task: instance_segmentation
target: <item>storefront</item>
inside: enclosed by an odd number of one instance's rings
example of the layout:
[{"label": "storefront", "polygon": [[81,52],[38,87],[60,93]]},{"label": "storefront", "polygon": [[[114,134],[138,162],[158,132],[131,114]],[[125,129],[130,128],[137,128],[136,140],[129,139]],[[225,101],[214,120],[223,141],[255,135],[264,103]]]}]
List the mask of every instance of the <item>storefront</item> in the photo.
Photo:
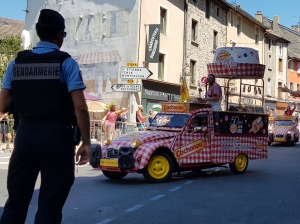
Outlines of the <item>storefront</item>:
[{"label": "storefront", "polygon": [[180,97],[180,91],[181,85],[155,80],[151,80],[147,79],[149,80],[142,80],[143,87],[142,88],[142,105],[144,106],[145,110],[144,114],[148,114],[149,110],[151,109],[157,111],[161,109],[162,102],[172,101],[174,102],[178,102]]}]

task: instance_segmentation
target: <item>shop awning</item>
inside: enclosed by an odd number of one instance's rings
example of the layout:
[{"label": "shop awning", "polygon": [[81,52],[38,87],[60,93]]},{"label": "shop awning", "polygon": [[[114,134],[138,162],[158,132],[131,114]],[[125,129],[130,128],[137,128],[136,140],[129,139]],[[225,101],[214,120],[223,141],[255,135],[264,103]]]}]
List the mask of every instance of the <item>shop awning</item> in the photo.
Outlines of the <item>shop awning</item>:
[{"label": "shop awning", "polygon": [[148,79],[146,80],[142,80],[143,88],[151,90],[163,92],[178,95],[180,95],[180,90],[181,86],[180,84],[176,84],[172,83],[159,81],[159,80]]},{"label": "shop awning", "polygon": [[122,61],[122,58],[117,50],[116,51],[104,52],[89,53],[85,54],[80,54],[77,61],[79,65],[80,64],[92,64],[110,62],[117,62]]}]

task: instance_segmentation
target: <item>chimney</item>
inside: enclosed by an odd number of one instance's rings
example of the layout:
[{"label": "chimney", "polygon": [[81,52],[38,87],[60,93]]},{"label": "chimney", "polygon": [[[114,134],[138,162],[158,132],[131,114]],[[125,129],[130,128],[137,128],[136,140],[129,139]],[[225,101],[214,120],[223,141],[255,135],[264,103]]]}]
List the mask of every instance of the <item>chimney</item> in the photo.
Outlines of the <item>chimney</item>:
[{"label": "chimney", "polygon": [[292,28],[291,29],[297,32],[299,32],[299,26],[297,25],[292,25]]},{"label": "chimney", "polygon": [[236,7],[242,9],[241,5],[237,5]]},{"label": "chimney", "polygon": [[255,17],[258,21],[262,23],[263,15],[262,11],[257,11],[257,14],[256,12]]},{"label": "chimney", "polygon": [[274,16],[273,22],[276,24],[279,24],[279,16]]}]

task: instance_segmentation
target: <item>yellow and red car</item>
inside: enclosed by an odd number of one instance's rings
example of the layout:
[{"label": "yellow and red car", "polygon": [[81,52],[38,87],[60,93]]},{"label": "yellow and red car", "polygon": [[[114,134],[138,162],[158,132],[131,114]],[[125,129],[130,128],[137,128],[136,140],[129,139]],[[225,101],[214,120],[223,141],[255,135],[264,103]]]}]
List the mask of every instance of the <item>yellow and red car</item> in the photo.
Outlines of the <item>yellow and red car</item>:
[{"label": "yellow and red car", "polygon": [[[268,117],[264,114],[257,114],[233,112],[222,111],[216,112],[209,108],[203,108],[204,104],[180,103],[163,103],[163,110],[156,115],[153,121],[145,131],[138,131],[123,135],[113,141],[107,140],[103,146],[97,145],[92,145],[92,155],[90,163],[94,168],[100,168],[105,176],[112,179],[121,179],[129,173],[142,173],[146,179],[152,182],[162,182],[168,180],[174,172],[178,172],[190,170],[199,170],[229,164],[230,170],[234,173],[244,173],[248,166],[248,159],[267,159],[268,137]],[[201,131],[199,127],[192,127],[193,119],[200,119],[207,122],[206,131]]]},{"label": "yellow and red car", "polygon": [[292,116],[282,115],[280,115],[276,117],[269,117],[269,121],[270,125],[269,130],[269,139],[268,144],[270,147],[273,142],[277,142],[288,143],[288,144],[293,146],[295,143],[299,141],[299,136],[298,121],[296,117]]}]

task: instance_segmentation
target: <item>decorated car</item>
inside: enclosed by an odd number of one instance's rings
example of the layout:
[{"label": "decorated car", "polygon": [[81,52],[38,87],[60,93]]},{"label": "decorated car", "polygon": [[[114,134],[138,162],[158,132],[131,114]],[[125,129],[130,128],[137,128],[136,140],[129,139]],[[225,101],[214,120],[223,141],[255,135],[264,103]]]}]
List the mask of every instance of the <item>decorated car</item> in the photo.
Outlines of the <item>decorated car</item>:
[{"label": "decorated car", "polygon": [[298,120],[295,116],[280,115],[276,117],[269,117],[269,125],[270,123],[269,130],[269,138],[268,145],[270,146],[273,142],[277,142],[288,143],[288,144],[293,146],[295,143],[299,141],[299,137]]},{"label": "decorated car", "polygon": [[93,145],[92,154],[90,164],[95,168],[100,168],[105,176],[112,179],[120,179],[124,177],[129,173],[141,173],[148,181],[155,182],[164,182],[171,178],[172,173],[193,170],[199,170],[228,164],[231,171],[237,174],[244,173],[248,166],[248,159],[267,159],[268,135],[268,115],[256,113],[257,114],[221,111],[215,112],[206,104],[169,102],[163,104],[162,111],[157,114],[147,130],[134,132],[121,136],[113,141],[107,140],[104,145]]}]

